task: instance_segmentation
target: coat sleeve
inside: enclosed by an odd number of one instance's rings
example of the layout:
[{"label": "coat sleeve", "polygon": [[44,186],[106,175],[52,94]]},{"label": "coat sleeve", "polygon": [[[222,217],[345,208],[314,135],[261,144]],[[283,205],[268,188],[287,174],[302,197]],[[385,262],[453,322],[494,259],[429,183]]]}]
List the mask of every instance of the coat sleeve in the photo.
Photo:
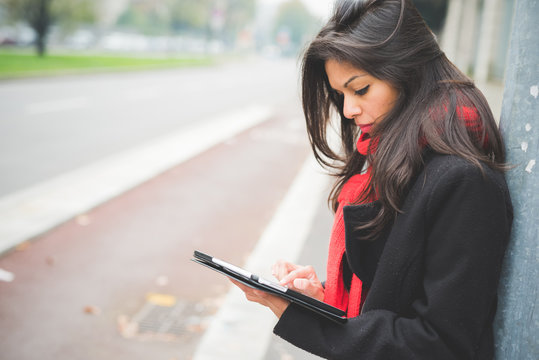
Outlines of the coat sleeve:
[{"label": "coat sleeve", "polygon": [[432,186],[424,210],[427,225],[423,264],[423,278],[417,295],[410,304],[412,316],[381,309],[367,311],[341,325],[317,317],[295,305],[289,306],[274,329],[274,333],[297,346],[317,355],[330,359],[471,359],[476,357],[480,342],[486,329],[491,330],[491,326],[501,265],[511,227],[512,213],[507,191],[502,177],[487,169],[484,177],[477,167],[462,166],[444,173],[443,180]]}]

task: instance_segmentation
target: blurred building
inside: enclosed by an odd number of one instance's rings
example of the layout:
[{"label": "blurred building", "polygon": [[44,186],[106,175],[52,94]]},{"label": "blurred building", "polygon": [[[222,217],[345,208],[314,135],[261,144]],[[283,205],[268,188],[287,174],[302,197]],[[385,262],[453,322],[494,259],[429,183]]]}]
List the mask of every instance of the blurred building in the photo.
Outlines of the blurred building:
[{"label": "blurred building", "polygon": [[502,83],[504,78],[504,71],[506,67],[514,4],[515,0],[449,0],[447,15],[441,39],[441,45],[449,59],[453,61],[459,68],[473,77],[477,83],[497,82]]},{"label": "blurred building", "polygon": [[99,15],[98,17],[99,21],[99,25],[105,28],[109,28],[115,25],[118,18],[125,10],[129,4],[129,0],[118,0],[112,1],[102,0],[98,2]]}]

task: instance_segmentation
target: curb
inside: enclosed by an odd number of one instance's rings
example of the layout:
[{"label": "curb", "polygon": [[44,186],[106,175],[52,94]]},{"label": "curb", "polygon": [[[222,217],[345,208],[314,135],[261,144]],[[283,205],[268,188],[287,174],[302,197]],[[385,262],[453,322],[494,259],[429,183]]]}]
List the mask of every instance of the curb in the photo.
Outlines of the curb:
[{"label": "curb", "polygon": [[268,107],[253,105],[240,111],[223,116],[199,126],[181,130],[137,148],[115,155],[98,162],[13,194],[8,195],[0,199],[0,254],[27,240],[43,233],[62,223],[99,205],[150,179],[175,165],[187,160],[229,138],[268,119],[271,113]]}]

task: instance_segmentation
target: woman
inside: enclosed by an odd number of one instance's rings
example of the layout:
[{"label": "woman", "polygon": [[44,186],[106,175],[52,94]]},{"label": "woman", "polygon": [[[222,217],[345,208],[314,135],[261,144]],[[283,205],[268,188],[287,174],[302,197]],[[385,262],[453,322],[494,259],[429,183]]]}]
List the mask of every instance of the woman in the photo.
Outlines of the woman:
[{"label": "woman", "polygon": [[[283,284],[345,310],[349,319],[345,325],[337,324],[278,298],[238,284],[249,300],[266,305],[280,318],[273,332],[293,344],[322,357],[336,359],[492,359],[494,350],[492,325],[496,309],[496,296],[502,260],[511,229],[512,207],[503,174],[505,157],[503,143],[486,100],[472,82],[450,62],[439,48],[435,38],[409,0],[338,1],[333,16],[306,50],[303,61],[302,86],[303,106],[311,144],[318,162],[336,170],[337,181],[330,195],[335,217],[329,248],[326,283],[322,284],[312,268],[280,261],[273,268],[274,274]],[[326,130],[334,112],[338,113],[342,145],[339,154],[328,145]]]}]

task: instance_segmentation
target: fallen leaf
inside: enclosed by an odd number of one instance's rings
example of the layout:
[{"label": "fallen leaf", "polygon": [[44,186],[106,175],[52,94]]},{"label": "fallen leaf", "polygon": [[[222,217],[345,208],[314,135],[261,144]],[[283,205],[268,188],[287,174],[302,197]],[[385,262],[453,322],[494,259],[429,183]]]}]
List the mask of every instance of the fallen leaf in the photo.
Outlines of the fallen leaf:
[{"label": "fallen leaf", "polygon": [[89,305],[84,307],[84,311],[86,314],[95,315],[100,315],[102,312],[100,308],[96,306]]},{"label": "fallen leaf", "polygon": [[192,325],[187,325],[187,330],[192,333],[200,333],[206,330],[207,325],[206,327],[204,324],[190,324]]},{"label": "fallen leaf", "polygon": [[23,251],[27,250],[30,246],[30,242],[29,244],[28,240],[17,245],[15,248],[16,251]]}]

